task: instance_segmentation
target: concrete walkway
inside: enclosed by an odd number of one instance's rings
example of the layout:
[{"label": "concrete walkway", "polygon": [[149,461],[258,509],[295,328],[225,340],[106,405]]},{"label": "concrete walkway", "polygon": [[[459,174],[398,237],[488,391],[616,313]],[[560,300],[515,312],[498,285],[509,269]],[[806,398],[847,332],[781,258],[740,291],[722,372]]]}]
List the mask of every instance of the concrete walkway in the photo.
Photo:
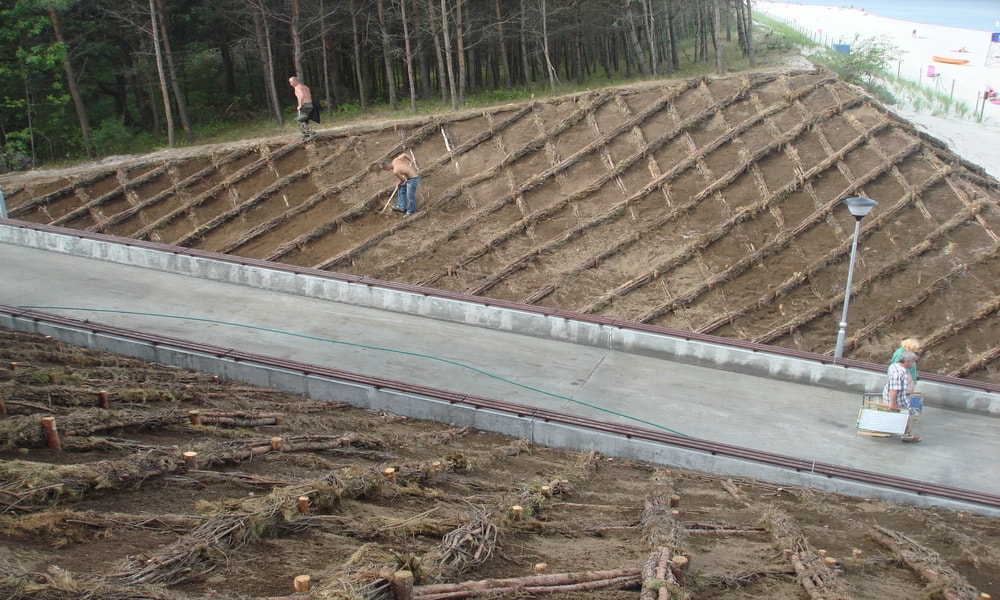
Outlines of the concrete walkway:
[{"label": "concrete walkway", "polygon": [[159,334],[474,395],[561,411],[606,421],[626,423],[774,453],[1000,495],[1000,418],[945,408],[928,408],[920,425],[923,444],[905,445],[896,438],[856,436],[855,425],[860,399],[858,394],[603,348],[434,319],[407,312],[380,310],[169,272],[0,242],[0,304],[33,308],[58,315]]}]

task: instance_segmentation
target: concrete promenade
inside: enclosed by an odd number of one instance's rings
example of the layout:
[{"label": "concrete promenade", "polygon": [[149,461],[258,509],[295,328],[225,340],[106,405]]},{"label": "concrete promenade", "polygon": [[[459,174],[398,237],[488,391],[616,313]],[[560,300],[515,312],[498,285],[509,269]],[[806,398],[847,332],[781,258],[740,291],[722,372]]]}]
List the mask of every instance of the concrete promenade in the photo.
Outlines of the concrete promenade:
[{"label": "concrete promenade", "polygon": [[[1000,401],[996,393],[931,386],[920,431],[925,441],[918,445],[901,444],[898,438],[875,438],[855,435],[860,389],[880,389],[883,375],[867,370],[741,350],[746,355],[730,356],[734,350],[702,343],[679,357],[676,340],[606,341],[563,319],[543,330],[519,331],[521,324],[539,322],[508,308],[487,310],[452,302],[449,310],[467,315],[462,319],[435,317],[419,290],[389,301],[390,292],[368,288],[369,306],[330,298],[344,292],[315,290],[318,284],[295,274],[299,292],[269,290],[255,269],[208,259],[199,261],[198,273],[185,274],[188,259],[156,250],[128,248],[113,240],[96,242],[48,233],[33,233],[0,222],[0,304],[220,346],[446,390],[575,414],[608,422],[625,423],[753,449],[1000,495]],[[935,395],[962,398],[958,404],[934,401]],[[180,265],[171,272],[162,261]],[[673,350],[653,351],[658,343]],[[580,343],[581,334],[592,343]]]}]

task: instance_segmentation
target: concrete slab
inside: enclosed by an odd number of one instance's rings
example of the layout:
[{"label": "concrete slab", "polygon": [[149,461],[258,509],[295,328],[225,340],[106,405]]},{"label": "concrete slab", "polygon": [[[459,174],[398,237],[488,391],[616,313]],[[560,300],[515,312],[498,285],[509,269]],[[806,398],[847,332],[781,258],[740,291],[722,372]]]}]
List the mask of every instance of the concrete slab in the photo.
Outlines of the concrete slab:
[{"label": "concrete slab", "polygon": [[[36,308],[59,315],[222,346],[441,389],[570,413],[610,422],[627,423],[743,447],[1000,495],[1000,419],[984,414],[929,406],[921,423],[922,445],[905,445],[897,439],[856,436],[855,425],[861,398],[855,391],[841,391],[794,378],[787,380],[750,374],[756,370],[720,368],[710,361],[673,360],[655,352],[638,352],[544,337],[536,329],[525,336],[508,327],[499,331],[466,322],[427,317],[407,301],[401,311],[371,308],[304,294],[304,286],[275,292],[247,281],[286,276],[259,272],[240,274],[232,264],[201,265],[199,278],[147,266],[164,258],[113,246],[96,257],[0,242],[0,304]],[[775,372],[800,370],[802,365],[782,366],[780,357],[755,356],[754,360],[771,360]],[[131,266],[128,260],[106,260],[108,255],[125,253],[144,266]],[[380,407],[390,411],[402,401],[379,397]],[[692,350],[707,357],[721,353],[709,347]],[[618,452],[638,451],[639,445]]]}]

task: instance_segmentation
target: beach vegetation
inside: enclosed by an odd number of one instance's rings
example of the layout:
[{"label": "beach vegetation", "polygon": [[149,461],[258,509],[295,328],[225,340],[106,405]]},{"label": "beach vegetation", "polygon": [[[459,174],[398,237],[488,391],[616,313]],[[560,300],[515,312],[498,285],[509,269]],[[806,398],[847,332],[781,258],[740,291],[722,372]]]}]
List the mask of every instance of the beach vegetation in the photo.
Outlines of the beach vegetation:
[{"label": "beach vegetation", "polygon": [[825,47],[819,52],[814,53],[811,57],[839,75],[845,81],[867,87],[876,86],[887,77],[887,66],[896,59],[900,51],[887,36],[873,37],[855,36],[845,52],[839,52]]},{"label": "beach vegetation", "polygon": [[838,51],[833,47],[825,46],[825,40],[817,40],[812,33],[799,26],[793,25],[758,14],[754,17],[761,23],[761,27],[766,31],[765,38],[779,40],[781,42],[769,42],[766,47],[771,48],[776,43],[788,43],[793,45],[812,61],[833,71],[843,80],[863,87],[883,104],[894,105],[899,102],[893,86],[887,83],[891,77],[887,67],[900,51],[887,37],[865,38],[857,36],[849,43],[836,45],[847,52]]},{"label": "beach vegetation", "polygon": [[898,59],[899,50],[887,37],[865,38],[858,35],[849,42],[842,40],[828,47],[829,38],[819,39],[814,32],[799,26],[758,14],[754,17],[766,32],[765,36],[769,41],[766,46],[770,49],[779,48],[785,43],[792,44],[812,61],[837,73],[843,80],[862,86],[877,99],[885,105],[907,107],[919,113],[924,112],[945,117],[971,118],[973,112],[968,102],[954,99],[941,79],[934,79],[935,86],[928,86],[922,72],[916,80],[908,79],[891,70],[889,66]]},{"label": "beach vegetation", "polygon": [[[762,37],[763,45],[769,50],[776,50],[784,52],[794,49],[817,47],[821,45],[812,39],[807,32],[792,25],[773,19],[759,13],[753,16],[759,30],[754,37]],[[758,42],[759,47],[762,42]]]},{"label": "beach vegetation", "polygon": [[927,112],[940,116],[954,116],[960,118],[967,118],[971,114],[971,109],[968,103],[960,100],[955,100],[951,94],[933,86],[921,85],[921,81],[915,81],[895,75],[887,74],[883,80],[885,86],[893,92],[898,99],[897,104],[906,105],[918,112]]}]

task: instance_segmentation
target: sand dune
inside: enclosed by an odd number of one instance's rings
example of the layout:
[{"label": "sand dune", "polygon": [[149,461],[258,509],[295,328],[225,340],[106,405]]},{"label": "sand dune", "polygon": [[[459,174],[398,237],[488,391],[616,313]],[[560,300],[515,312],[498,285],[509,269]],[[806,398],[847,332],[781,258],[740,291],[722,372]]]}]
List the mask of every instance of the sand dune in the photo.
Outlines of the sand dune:
[{"label": "sand dune", "polygon": [[[765,1],[758,5],[757,12],[796,26],[816,39],[829,44],[852,44],[856,35],[865,38],[885,36],[900,49],[899,58],[893,66],[899,76],[949,95],[957,102],[965,102],[971,111],[965,117],[932,115],[925,111],[897,107],[893,110],[930,134],[946,142],[956,153],[981,166],[994,177],[1000,177],[1000,105],[986,103],[981,112],[982,122],[976,122],[981,110],[976,109],[977,101],[982,107],[982,95],[989,85],[1000,90],[1000,44],[991,45],[991,32],[921,24],[876,16],[858,8],[817,6]],[[969,60],[965,65],[942,64],[933,60],[934,56]],[[936,77],[927,76],[930,70]]]}]

